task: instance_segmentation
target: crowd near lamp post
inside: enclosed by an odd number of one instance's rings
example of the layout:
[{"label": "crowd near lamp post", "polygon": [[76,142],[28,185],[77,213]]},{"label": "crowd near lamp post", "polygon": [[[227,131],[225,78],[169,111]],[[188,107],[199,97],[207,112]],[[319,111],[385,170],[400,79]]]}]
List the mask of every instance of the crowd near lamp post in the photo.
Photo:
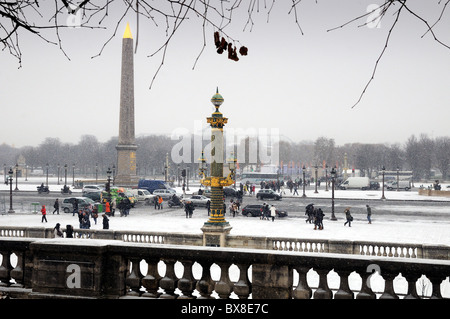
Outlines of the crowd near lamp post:
[{"label": "crowd near lamp post", "polygon": [[210,217],[202,228],[203,234],[203,245],[208,246],[225,246],[225,241],[226,235],[230,232],[231,227],[225,219],[224,201],[223,196],[223,187],[232,185],[234,183],[235,171],[235,161],[229,162],[230,174],[226,177],[223,176],[223,156],[224,152],[223,133],[223,126],[227,123],[228,119],[223,116],[219,109],[224,100],[217,90],[211,101],[215,107],[215,111],[212,116],[207,118],[207,122],[211,127],[211,172],[209,177],[206,176],[205,162],[201,161],[200,165],[203,178],[200,181],[202,185],[211,187]]},{"label": "crowd near lamp post", "polygon": [[14,173],[11,166],[8,173],[9,177],[10,193],[10,207],[8,213],[15,213],[15,211],[13,209],[12,191],[12,185],[13,175]]},{"label": "crowd near lamp post", "polygon": [[386,199],[385,196],[384,192],[385,188],[385,167],[383,164],[382,169],[382,194],[381,199],[384,200]]},{"label": "crowd near lamp post", "polygon": [[305,173],[306,168],[304,164],[302,167],[303,179],[303,193],[302,197],[305,198],[307,197],[305,192],[306,182],[306,177],[305,179],[306,171]]},{"label": "crowd near lamp post", "polygon": [[331,220],[335,221],[338,219],[335,217],[334,208],[334,192],[335,188],[336,174],[336,167],[333,167],[330,173],[331,174],[332,188],[332,199],[331,216]]}]

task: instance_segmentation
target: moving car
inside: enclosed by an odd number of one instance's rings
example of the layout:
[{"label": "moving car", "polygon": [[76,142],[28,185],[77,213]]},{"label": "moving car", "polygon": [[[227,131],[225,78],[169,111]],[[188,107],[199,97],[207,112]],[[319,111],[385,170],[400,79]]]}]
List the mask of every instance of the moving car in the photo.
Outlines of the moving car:
[{"label": "moving car", "polygon": [[168,200],[175,194],[176,196],[176,191],[173,189],[157,189],[153,191],[153,195],[157,195],[161,196],[163,200]]},{"label": "moving car", "polygon": [[64,212],[65,213],[69,213],[73,212],[73,205],[76,201],[78,204],[78,209],[83,209],[91,204],[93,208],[99,202],[95,202],[91,199],[86,197],[68,197],[63,200],[61,204],[61,208]]},{"label": "moving car", "polygon": [[206,207],[210,201],[211,200],[207,197],[203,195],[194,195],[190,197],[183,199],[183,202],[190,201],[196,206]]},{"label": "moving car", "polygon": [[97,185],[84,185],[82,191],[83,194],[91,192],[100,192],[104,190],[104,187]]},{"label": "moving car", "polygon": [[279,200],[282,198],[281,194],[275,192],[271,189],[262,189],[257,192],[256,197],[258,199],[272,199]]},{"label": "moving car", "polygon": [[[243,216],[252,217],[257,217],[261,216],[263,209],[263,205],[246,205],[242,210],[242,214]],[[288,215],[289,214],[285,211],[276,209],[276,213],[277,217],[287,217]]]},{"label": "moving car", "polygon": [[370,188],[370,181],[368,177],[349,177],[342,183],[338,186],[341,190],[352,189],[357,189],[366,190]]},{"label": "moving car", "polygon": [[134,196],[137,202],[143,202],[148,205],[150,205],[153,201],[153,197],[154,199],[155,195],[152,195],[148,190],[144,189],[131,189],[131,191],[130,191]]},{"label": "moving car", "polygon": [[[399,180],[398,187],[399,190],[403,189],[403,190],[407,191],[411,189],[411,182],[408,180]],[[388,190],[396,190],[397,188],[397,181],[393,181],[393,182],[388,184],[387,187]]]}]

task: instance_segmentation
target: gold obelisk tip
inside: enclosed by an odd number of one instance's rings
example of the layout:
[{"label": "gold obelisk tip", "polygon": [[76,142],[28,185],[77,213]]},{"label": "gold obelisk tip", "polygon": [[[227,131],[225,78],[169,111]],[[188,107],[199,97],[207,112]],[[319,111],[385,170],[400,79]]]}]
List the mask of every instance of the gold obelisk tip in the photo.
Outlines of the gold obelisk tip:
[{"label": "gold obelisk tip", "polygon": [[123,38],[129,38],[133,39],[130,28],[129,23],[127,23],[127,24]]}]

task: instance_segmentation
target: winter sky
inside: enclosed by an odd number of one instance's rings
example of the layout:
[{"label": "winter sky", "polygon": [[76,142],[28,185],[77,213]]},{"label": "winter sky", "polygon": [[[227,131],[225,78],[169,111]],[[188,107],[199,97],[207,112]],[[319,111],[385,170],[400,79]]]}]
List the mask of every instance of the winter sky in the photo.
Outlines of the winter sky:
[{"label": "winter sky", "polygon": [[[247,7],[242,7],[225,30],[249,49],[249,54],[236,63],[216,53],[213,38],[214,27],[206,25],[206,46],[194,69],[193,65],[203,46],[202,20],[192,17],[182,24],[168,48],[164,64],[150,90],[150,83],[161,62],[161,54],[147,57],[161,46],[165,38],[165,22],[159,17],[159,26],[140,18],[139,40],[135,61],[135,102],[136,136],[151,134],[169,134],[179,127],[194,131],[199,122],[205,124],[213,109],[210,100],[217,86],[225,101],[220,110],[229,120],[226,128],[277,128],[285,139],[291,141],[314,140],[322,136],[335,139],[337,145],[354,142],[369,143],[403,143],[413,134],[427,133],[430,137],[448,136],[450,65],[450,50],[437,43],[430,34],[421,37],[427,29],[425,24],[404,10],[391,36],[389,44],[378,66],[375,78],[359,104],[352,109],[369,79],[395,17],[395,10],[391,9],[379,25],[360,26],[367,18],[333,31],[326,32],[366,13],[371,4],[383,4],[382,0],[358,1],[301,1],[297,12],[303,36],[296,24],[294,14],[288,14],[291,1],[276,1],[267,24],[267,9],[263,8],[265,1],[260,1],[261,10],[253,16],[255,25],[245,30]],[[54,45],[45,43],[40,38],[20,30],[20,43],[23,56],[22,67],[6,50],[0,51],[0,78],[2,119],[0,142],[16,146],[37,145],[47,137],[57,137],[64,143],[78,143],[82,135],[94,135],[103,143],[118,134],[122,35],[128,21],[136,41],[136,15],[130,13],[119,26],[117,36],[110,41],[100,56],[93,58],[112,34],[120,12],[112,8],[105,23],[106,30],[75,28],[61,30],[62,45],[70,60]],[[445,2],[408,0],[408,4],[432,24],[438,19]],[[448,25],[450,12],[446,12],[434,30],[439,39],[450,45]]]}]

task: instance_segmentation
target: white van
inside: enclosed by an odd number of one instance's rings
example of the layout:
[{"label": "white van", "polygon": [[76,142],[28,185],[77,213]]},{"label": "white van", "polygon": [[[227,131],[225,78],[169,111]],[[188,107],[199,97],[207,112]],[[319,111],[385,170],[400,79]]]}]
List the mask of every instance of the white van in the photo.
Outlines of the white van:
[{"label": "white van", "polygon": [[343,190],[350,189],[359,189],[366,190],[370,188],[370,181],[368,177],[349,177],[349,178],[339,185],[338,187]]},{"label": "white van", "polygon": [[[411,182],[408,180],[399,180],[398,187],[399,190],[403,190],[407,191],[411,189]],[[388,190],[397,190],[397,181],[393,181],[393,182],[388,184],[387,187]]]},{"label": "white van", "polygon": [[152,202],[155,195],[152,195],[148,190],[144,189],[131,189],[131,192],[134,196],[138,202],[143,202],[148,205],[150,205]]}]

